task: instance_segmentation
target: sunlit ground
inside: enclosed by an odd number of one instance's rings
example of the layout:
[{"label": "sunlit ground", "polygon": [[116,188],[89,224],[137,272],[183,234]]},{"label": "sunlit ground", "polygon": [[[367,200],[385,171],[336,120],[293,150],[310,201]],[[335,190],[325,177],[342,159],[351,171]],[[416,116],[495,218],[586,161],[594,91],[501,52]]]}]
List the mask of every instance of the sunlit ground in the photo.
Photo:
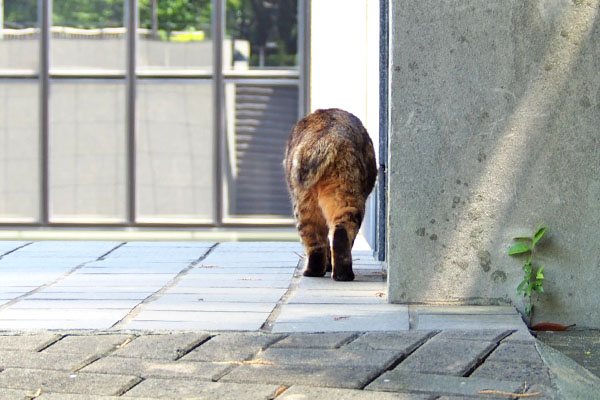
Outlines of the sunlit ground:
[{"label": "sunlit ground", "polygon": [[[214,241],[218,242],[229,241],[276,241],[295,242],[300,240],[295,228],[271,228],[263,229],[190,230],[143,230],[139,229],[125,230],[103,230],[91,229],[87,230],[77,229],[51,230],[0,230],[0,240],[26,240],[30,241],[45,240],[104,240],[127,241]],[[370,245],[360,233],[355,241],[353,249],[356,251],[371,250]]]}]

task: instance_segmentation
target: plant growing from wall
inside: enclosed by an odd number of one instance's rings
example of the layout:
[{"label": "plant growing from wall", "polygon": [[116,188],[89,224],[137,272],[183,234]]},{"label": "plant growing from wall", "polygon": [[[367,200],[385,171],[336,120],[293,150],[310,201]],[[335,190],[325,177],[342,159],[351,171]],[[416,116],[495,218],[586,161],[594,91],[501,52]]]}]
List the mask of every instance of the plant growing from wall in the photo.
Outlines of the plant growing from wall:
[{"label": "plant growing from wall", "polygon": [[533,292],[544,293],[543,282],[544,284],[543,266],[536,267],[534,264],[535,249],[536,245],[547,231],[547,227],[539,224],[532,236],[520,236],[513,238],[519,242],[515,244],[508,250],[508,255],[513,255],[528,254],[527,260],[523,266],[524,276],[522,282],[517,286],[517,295],[523,295],[526,300],[526,306],[525,311],[528,317],[530,317],[533,309],[533,302],[531,296]]}]

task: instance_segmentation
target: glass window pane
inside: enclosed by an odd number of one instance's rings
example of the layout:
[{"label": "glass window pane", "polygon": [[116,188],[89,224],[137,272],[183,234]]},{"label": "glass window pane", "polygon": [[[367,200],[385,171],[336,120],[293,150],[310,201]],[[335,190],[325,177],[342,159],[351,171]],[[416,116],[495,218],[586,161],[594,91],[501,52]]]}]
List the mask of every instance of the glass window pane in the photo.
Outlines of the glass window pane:
[{"label": "glass window pane", "polygon": [[287,138],[298,118],[298,86],[291,86],[260,84],[226,83],[227,161],[225,170],[228,192],[228,205],[227,214],[231,216],[266,215],[285,217],[291,217],[291,207],[282,165]]},{"label": "glass window pane", "polygon": [[182,0],[178,1],[166,0],[139,0],[139,16],[138,69],[148,71],[169,69],[170,70],[195,70],[210,71],[212,66],[211,13],[211,0]]},{"label": "glass window pane", "polygon": [[62,70],[84,72],[91,70],[100,71],[117,71],[124,72],[126,65],[126,30],[124,22],[124,0],[88,0],[84,1],[62,0],[54,0],[51,32],[52,38],[50,46],[51,52],[51,67],[54,72]]},{"label": "glass window pane", "polygon": [[14,221],[33,222],[39,219],[39,163],[38,88],[37,82],[30,80],[16,80],[12,81],[0,80],[0,222]]},{"label": "glass window pane", "polygon": [[297,0],[269,0],[261,1],[239,0],[239,1],[226,1],[226,40],[224,44],[224,57],[223,64],[225,70],[241,70],[251,68],[286,68],[286,69],[298,67],[297,50],[297,35],[298,31],[297,18]]},{"label": "glass window pane", "polygon": [[50,113],[49,167],[50,215],[51,221],[65,221],[86,222],[90,221],[107,222],[123,221],[126,217],[126,172],[125,85],[123,81],[93,80],[80,80],[78,81],[55,81],[51,82]]},{"label": "glass window pane", "polygon": [[211,222],[213,215],[214,156],[213,151],[213,120],[212,85],[211,81],[189,80],[158,80],[147,81],[139,80],[137,99],[138,134],[136,159],[137,165],[137,185],[136,190],[138,221],[143,222]]},{"label": "glass window pane", "polygon": [[0,70],[38,70],[38,64],[39,52],[38,39],[39,35],[38,22],[37,0],[0,0]]}]

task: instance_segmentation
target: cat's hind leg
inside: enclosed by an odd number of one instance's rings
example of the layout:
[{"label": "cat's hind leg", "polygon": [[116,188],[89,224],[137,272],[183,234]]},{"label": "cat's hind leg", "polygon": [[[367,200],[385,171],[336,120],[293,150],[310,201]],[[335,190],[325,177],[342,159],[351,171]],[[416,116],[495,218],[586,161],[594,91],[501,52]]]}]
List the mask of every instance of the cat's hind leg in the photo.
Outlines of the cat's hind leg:
[{"label": "cat's hind leg", "polygon": [[327,219],[329,228],[332,235],[332,279],[340,281],[350,281],[354,280],[355,276],[352,269],[352,256],[351,252],[354,241],[360,227],[364,213],[365,204],[363,198],[350,191],[346,191],[338,186],[329,190],[322,190],[319,203]]},{"label": "cat's hind leg", "polygon": [[331,270],[331,254],[328,236],[328,229],[326,221],[320,208],[314,196],[308,193],[295,204],[295,213],[299,234],[306,253],[306,260],[305,269],[302,275],[312,277],[323,277],[328,270]]}]

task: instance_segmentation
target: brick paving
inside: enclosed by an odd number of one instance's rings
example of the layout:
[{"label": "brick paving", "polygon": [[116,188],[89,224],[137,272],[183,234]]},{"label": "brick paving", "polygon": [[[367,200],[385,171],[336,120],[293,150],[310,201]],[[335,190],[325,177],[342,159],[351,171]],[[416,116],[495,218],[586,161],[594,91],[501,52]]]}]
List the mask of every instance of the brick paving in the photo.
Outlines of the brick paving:
[{"label": "brick paving", "polygon": [[[455,337],[468,335],[469,340],[459,339],[454,342],[435,331],[407,332],[282,334],[249,332],[77,332],[65,331],[60,333],[36,332],[4,332],[0,337],[0,399],[20,398],[39,393],[42,400],[52,394],[70,394],[132,398],[198,398],[229,399],[237,398],[254,399],[294,398],[291,394],[363,399],[392,398],[386,392],[401,393],[405,399],[433,399],[442,395],[477,396],[480,390],[499,390],[507,392],[522,392],[539,379],[526,374],[506,375],[506,379],[487,375],[485,371],[498,369],[497,365],[507,353],[504,341],[515,332],[507,331],[493,335],[486,331],[453,332]],[[527,370],[531,364],[529,357],[512,361],[513,370]],[[544,372],[545,366],[541,363],[536,369]],[[450,363],[451,358],[457,361],[456,366]]]},{"label": "brick paving", "polygon": [[[354,252],[356,282],[335,282],[327,278],[306,278],[301,275],[302,251],[298,243],[118,242],[0,242],[0,399],[258,399],[384,399],[426,399],[511,398],[510,393],[528,393],[538,399],[565,399],[555,372],[566,369],[544,356],[536,339],[530,334],[514,307],[460,307],[387,304],[384,267],[364,251]],[[582,399],[598,381],[585,375]]]}]

